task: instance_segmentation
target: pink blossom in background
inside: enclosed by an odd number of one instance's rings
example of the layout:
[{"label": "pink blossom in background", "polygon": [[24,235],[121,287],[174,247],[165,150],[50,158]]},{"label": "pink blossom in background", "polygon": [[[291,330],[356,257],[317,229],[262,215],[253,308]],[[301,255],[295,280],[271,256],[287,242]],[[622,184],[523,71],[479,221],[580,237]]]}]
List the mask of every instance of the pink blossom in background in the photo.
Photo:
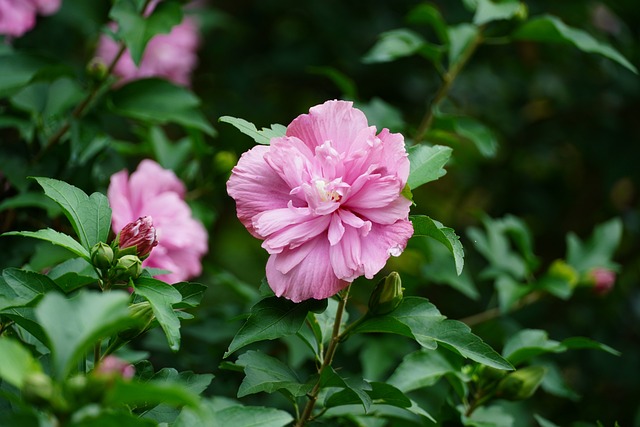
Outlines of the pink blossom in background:
[{"label": "pink blossom in background", "polygon": [[[170,33],[157,35],[150,40],[146,47],[139,66],[136,66],[128,49],[117,63],[113,71],[114,75],[120,77],[120,84],[137,79],[153,77],[164,78],[180,85],[189,86],[192,72],[196,67],[198,62],[197,51],[200,42],[197,23],[187,16],[179,25],[173,27]],[[106,64],[111,63],[116,56],[119,49],[118,44],[112,39],[106,35],[102,35],[99,41],[96,53],[96,57]]]},{"label": "pink blossom in background", "polygon": [[261,246],[271,254],[266,267],[267,279],[275,294],[297,302],[311,298],[322,299],[332,296],[362,274],[370,279],[383,268],[390,255],[400,255],[414,230],[408,218],[411,202],[401,194],[409,175],[409,163],[402,135],[390,133],[386,128],[376,135],[376,128],[368,125],[366,117],[348,101],[329,101],[310,109],[309,114],[300,115],[288,126],[285,137],[272,138],[270,146],[257,146],[242,155],[227,184],[228,194],[235,199],[239,219],[254,236],[265,241]]},{"label": "pink blossom in background", "polygon": [[61,0],[0,0],[0,34],[17,37],[21,36],[35,26],[36,18],[36,14],[49,15],[54,13],[60,8]]},{"label": "pink blossom in background", "polygon": [[154,161],[146,159],[141,162],[136,171],[129,176],[126,170],[120,171],[112,176],[108,190],[108,197],[112,210],[112,228],[116,233],[142,216],[152,216],[158,242],[142,266],[170,270],[170,274],[156,276],[161,280],[172,283],[190,279],[199,275],[202,268],[200,260],[208,249],[208,235],[202,224],[192,217],[191,211],[184,199],[185,187],[172,171],[164,169]]},{"label": "pink blossom in background", "polygon": [[589,274],[591,280],[593,284],[593,289],[596,294],[601,295],[605,295],[609,293],[613,288],[616,280],[616,273],[613,271],[602,267],[598,267],[591,270]]}]

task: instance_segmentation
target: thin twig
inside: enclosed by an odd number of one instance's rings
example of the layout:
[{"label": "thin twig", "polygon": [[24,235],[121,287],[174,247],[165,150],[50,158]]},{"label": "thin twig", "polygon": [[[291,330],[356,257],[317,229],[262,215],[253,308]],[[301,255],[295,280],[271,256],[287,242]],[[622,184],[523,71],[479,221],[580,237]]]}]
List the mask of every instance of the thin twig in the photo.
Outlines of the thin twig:
[{"label": "thin twig", "polygon": [[[460,319],[460,321],[471,327],[479,324],[499,317],[504,314],[498,307],[497,307]],[[531,304],[539,300],[544,294],[541,292],[532,292],[520,300],[510,308],[509,312],[515,311],[523,307]]]}]

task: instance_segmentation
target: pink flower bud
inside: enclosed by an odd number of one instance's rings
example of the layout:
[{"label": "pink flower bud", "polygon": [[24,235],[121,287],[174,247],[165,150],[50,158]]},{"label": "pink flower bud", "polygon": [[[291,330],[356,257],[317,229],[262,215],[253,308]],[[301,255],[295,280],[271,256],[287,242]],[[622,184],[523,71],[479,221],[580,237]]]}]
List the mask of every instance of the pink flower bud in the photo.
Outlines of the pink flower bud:
[{"label": "pink flower bud", "polygon": [[591,270],[590,274],[593,285],[593,289],[596,294],[601,295],[605,295],[609,293],[612,289],[615,283],[616,277],[616,273],[606,268],[598,267]]},{"label": "pink flower bud", "polygon": [[139,258],[145,258],[158,243],[156,234],[156,230],[153,225],[152,218],[149,216],[138,217],[137,220],[128,224],[120,231],[119,244],[120,249],[125,249],[135,246]]},{"label": "pink flower bud", "polygon": [[135,371],[134,366],[119,358],[111,355],[109,355],[103,359],[95,370],[95,373],[100,376],[112,377],[116,376],[120,376],[124,379],[129,379],[133,378]]}]

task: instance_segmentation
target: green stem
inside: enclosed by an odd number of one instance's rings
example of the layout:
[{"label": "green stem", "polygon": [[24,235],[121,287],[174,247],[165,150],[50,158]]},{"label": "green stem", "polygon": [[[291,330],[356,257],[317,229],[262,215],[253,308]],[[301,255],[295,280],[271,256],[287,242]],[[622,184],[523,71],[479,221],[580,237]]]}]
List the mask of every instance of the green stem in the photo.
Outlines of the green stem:
[{"label": "green stem", "polygon": [[318,380],[311,391],[308,395],[309,400],[305,406],[301,416],[298,419],[294,427],[303,427],[310,419],[318,397],[321,388],[320,383],[320,379],[325,369],[331,366],[334,356],[341,339],[340,330],[343,316],[348,298],[350,288],[350,284],[344,291],[340,299],[337,309],[330,343],[323,358],[323,362],[318,371],[319,376]]},{"label": "green stem", "polygon": [[442,77],[442,82],[430,104],[419,126],[414,137],[414,144],[421,142],[433,122],[434,115],[434,111],[438,106],[447,96],[455,79],[483,40],[482,31],[483,27],[480,27],[477,34],[462,54],[460,58]]},{"label": "green stem", "polygon": [[[460,319],[459,320],[471,327],[495,318],[499,317],[504,314],[498,307],[496,307],[480,313]],[[509,309],[509,313],[538,301],[545,295],[541,292],[532,292],[520,300]]]}]

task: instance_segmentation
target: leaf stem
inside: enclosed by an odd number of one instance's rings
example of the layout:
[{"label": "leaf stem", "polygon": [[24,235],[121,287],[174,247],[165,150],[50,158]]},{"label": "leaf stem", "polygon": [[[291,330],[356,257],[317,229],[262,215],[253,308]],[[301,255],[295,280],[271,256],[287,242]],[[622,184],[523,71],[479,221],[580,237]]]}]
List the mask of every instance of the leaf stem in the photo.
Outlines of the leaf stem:
[{"label": "leaf stem", "polygon": [[[499,317],[504,314],[499,307],[496,307],[458,320],[471,327],[479,324]],[[545,294],[541,292],[532,292],[521,299],[509,309],[509,313],[515,311],[523,307],[531,304],[541,299]]]},{"label": "leaf stem", "polygon": [[455,79],[471,57],[474,52],[483,41],[482,31],[483,27],[481,25],[476,35],[464,51],[457,62],[454,63],[447,72],[442,75],[442,82],[431,102],[418,128],[414,137],[414,144],[421,142],[432,124],[434,116],[434,111],[438,106],[447,96]]},{"label": "leaf stem", "polygon": [[311,391],[308,395],[309,400],[305,406],[301,416],[298,419],[294,427],[303,427],[311,418],[312,412],[315,406],[321,388],[320,383],[320,379],[325,369],[331,366],[332,361],[338,346],[341,340],[340,330],[343,316],[348,298],[351,284],[342,293],[337,309],[330,343],[323,358],[323,362],[318,371],[319,376],[318,380]]}]

